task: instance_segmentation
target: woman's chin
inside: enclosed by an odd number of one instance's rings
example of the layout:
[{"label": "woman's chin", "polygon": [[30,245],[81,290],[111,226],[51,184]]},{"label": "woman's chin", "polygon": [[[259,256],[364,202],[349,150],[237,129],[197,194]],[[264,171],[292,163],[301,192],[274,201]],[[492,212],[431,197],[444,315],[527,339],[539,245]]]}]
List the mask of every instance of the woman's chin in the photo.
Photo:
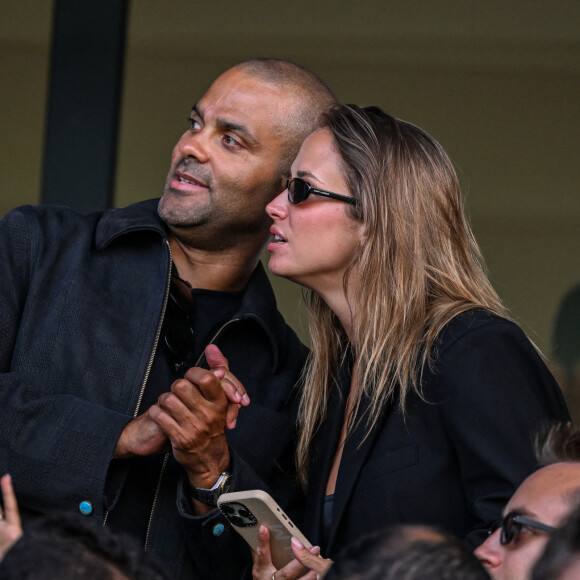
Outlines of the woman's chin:
[{"label": "woman's chin", "polygon": [[268,269],[271,274],[281,277],[285,277],[285,269],[282,264],[280,264],[275,255],[270,255],[268,262]]},{"label": "woman's chin", "polygon": [[272,256],[268,263],[268,269],[271,274],[278,277],[284,278],[294,282],[296,281],[295,278],[289,270],[281,265],[276,263],[276,261]]}]

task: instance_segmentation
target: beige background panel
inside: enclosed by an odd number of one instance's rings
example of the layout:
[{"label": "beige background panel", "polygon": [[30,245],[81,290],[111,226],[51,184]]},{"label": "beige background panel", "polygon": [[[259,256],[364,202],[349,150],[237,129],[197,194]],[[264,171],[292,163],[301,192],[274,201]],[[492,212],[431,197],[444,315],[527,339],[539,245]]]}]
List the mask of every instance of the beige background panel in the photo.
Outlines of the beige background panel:
[{"label": "beige background panel", "polygon": [[[455,1],[309,1],[282,2],[217,0],[212,2],[133,0],[130,4],[129,26],[114,203],[119,206],[160,194],[174,143],[185,129],[188,112],[216,75],[235,62],[251,56],[278,56],[299,62],[321,75],[343,101],[375,104],[428,130],[446,147],[459,169],[474,229],[485,256],[493,282],[515,317],[540,347],[549,355],[553,320],[560,298],[573,284],[580,283],[580,120],[578,112],[580,89],[580,1],[539,2],[534,0],[503,2]],[[0,214],[22,203],[37,203],[40,194],[52,3],[46,0],[2,0],[0,7]],[[307,336],[299,288],[283,280],[273,281],[282,311],[303,337]]]}]

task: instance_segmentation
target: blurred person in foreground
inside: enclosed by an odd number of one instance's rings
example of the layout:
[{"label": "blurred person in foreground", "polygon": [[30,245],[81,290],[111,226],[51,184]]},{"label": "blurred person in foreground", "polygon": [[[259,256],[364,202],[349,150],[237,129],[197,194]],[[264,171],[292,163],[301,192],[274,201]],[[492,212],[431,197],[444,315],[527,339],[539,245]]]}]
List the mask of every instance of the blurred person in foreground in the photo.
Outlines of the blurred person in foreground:
[{"label": "blurred person in foreground", "polygon": [[547,434],[538,438],[537,455],[540,468],[525,479],[505,506],[503,518],[491,530],[488,538],[474,553],[482,562],[493,580],[529,580],[532,576],[532,569],[548,543],[551,535],[559,528],[574,509],[580,502],[580,431],[569,424],[559,424],[551,427]]},{"label": "blurred person in foreground", "polygon": [[10,475],[6,474],[0,478],[1,501],[0,510],[0,561],[4,555],[22,535],[22,526],[16,498],[14,492]]},{"label": "blurred person in foreground", "polygon": [[533,568],[531,580],[576,580],[580,578],[580,497],[579,502],[577,506],[562,526],[551,534],[545,549]]},{"label": "blurred person in foreground", "polygon": [[16,500],[9,475],[5,475],[0,480],[4,507],[0,511],[0,579],[5,580],[169,580],[170,576],[153,556],[146,553],[134,538],[122,533],[116,533],[92,520],[81,519],[69,513],[57,513],[37,518],[23,534]]},{"label": "blurred person in foreground", "polygon": [[383,530],[379,530],[361,538],[342,551],[323,578],[328,580],[489,580],[488,574],[466,544],[435,528],[416,525],[395,525]]}]

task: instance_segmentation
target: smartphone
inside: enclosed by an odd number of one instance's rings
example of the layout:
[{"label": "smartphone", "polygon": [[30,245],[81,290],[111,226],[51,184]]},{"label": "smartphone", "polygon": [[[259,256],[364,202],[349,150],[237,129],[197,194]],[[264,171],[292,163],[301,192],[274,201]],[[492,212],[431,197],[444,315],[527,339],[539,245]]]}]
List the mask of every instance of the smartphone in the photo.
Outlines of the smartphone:
[{"label": "smartphone", "polygon": [[290,542],[292,537],[298,538],[304,546],[310,548],[311,544],[267,492],[260,490],[249,490],[222,494],[218,499],[217,503],[218,507],[238,533],[242,536],[255,552],[258,546],[258,534],[260,525],[266,525],[270,531],[270,543],[272,563],[278,570],[294,559]]}]

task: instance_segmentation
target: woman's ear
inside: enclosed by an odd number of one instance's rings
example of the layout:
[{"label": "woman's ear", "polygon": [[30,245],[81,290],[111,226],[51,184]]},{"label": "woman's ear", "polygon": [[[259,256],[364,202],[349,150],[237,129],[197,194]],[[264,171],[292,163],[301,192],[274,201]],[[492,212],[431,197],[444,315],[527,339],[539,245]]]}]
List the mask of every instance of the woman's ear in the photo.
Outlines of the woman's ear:
[{"label": "woman's ear", "polygon": [[367,230],[364,223],[360,221],[357,228],[357,233],[359,240],[360,245],[361,247],[367,242],[368,236]]}]

